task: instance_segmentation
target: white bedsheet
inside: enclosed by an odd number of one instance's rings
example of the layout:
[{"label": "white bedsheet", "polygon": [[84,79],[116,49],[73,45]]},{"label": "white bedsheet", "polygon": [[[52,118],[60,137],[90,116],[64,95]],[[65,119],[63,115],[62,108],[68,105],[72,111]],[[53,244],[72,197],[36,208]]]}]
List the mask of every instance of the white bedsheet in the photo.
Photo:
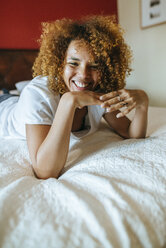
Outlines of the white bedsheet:
[{"label": "white bedsheet", "polygon": [[47,180],[39,180],[35,178],[31,167],[26,144],[24,140],[1,139],[0,146],[0,248],[7,248],[85,248],[94,248],[145,247],[165,247],[166,241],[166,108],[157,108],[151,107],[149,111],[149,118],[148,137],[144,139],[132,139],[124,140],[109,130],[107,126],[102,125],[99,131],[79,141],[73,140],[70,145],[70,151],[66,167],[58,180],[52,178]]}]

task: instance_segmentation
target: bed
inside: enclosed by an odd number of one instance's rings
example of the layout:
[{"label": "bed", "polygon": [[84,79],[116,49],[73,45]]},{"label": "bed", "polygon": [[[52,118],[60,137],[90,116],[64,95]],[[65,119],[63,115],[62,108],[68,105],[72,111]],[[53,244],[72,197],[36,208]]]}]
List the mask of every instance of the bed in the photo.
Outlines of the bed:
[{"label": "bed", "polygon": [[[34,175],[28,153],[26,141],[17,139],[1,138],[0,145],[0,248],[7,248],[25,248],[47,248],[102,248],[155,247],[166,247],[166,108],[149,107],[149,125],[146,139],[123,139],[109,129],[104,120],[97,132],[80,140],[72,139],[70,143],[70,150],[66,165],[58,179],[39,180]],[[12,81],[12,85],[8,85],[8,89],[13,89],[16,81]],[[31,78],[27,77],[18,80],[27,80]],[[1,84],[6,88],[6,83]],[[129,117],[132,118],[132,112]]]}]

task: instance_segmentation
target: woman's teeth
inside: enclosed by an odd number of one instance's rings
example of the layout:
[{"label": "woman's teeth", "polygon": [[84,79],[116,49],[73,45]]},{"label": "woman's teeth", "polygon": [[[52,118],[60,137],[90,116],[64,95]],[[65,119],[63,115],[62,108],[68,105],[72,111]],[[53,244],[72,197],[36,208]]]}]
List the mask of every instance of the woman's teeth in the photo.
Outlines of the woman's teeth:
[{"label": "woman's teeth", "polygon": [[88,83],[84,83],[76,81],[72,81],[74,82],[76,86],[83,88],[85,88],[90,84]]}]

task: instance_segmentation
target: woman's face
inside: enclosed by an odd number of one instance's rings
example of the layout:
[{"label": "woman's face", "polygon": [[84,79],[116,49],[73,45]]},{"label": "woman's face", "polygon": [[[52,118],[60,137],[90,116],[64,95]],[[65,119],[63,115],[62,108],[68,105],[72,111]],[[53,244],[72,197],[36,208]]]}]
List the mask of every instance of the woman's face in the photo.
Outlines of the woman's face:
[{"label": "woman's face", "polygon": [[63,74],[63,78],[66,85],[69,91],[84,91],[89,90],[94,91],[99,83],[100,77],[99,69],[99,65],[95,62],[94,57],[90,51],[90,47],[84,42],[86,41],[78,40],[73,40],[69,45],[69,46],[66,53],[64,69]]}]

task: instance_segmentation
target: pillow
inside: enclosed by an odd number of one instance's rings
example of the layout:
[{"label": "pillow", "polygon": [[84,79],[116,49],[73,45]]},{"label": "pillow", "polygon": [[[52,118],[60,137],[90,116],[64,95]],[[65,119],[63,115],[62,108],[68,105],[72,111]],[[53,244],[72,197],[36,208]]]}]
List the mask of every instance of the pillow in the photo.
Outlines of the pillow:
[{"label": "pillow", "polygon": [[15,86],[17,90],[19,93],[20,94],[24,88],[31,80],[27,80],[25,81],[21,81],[16,83]]}]

